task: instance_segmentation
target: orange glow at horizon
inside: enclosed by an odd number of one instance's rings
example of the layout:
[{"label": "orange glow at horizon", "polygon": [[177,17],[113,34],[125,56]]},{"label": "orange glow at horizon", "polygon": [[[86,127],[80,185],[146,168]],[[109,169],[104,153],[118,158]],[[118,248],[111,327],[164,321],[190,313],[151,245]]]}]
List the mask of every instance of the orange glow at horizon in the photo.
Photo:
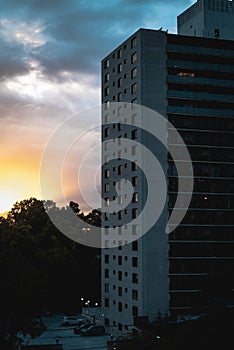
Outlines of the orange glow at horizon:
[{"label": "orange glow at horizon", "polygon": [[39,178],[38,171],[38,166],[35,166],[35,157],[31,164],[26,163],[22,162],[22,164],[19,159],[8,161],[1,161],[0,186],[0,214],[10,210],[13,206],[16,201],[20,201],[31,197],[35,197],[40,199]]}]

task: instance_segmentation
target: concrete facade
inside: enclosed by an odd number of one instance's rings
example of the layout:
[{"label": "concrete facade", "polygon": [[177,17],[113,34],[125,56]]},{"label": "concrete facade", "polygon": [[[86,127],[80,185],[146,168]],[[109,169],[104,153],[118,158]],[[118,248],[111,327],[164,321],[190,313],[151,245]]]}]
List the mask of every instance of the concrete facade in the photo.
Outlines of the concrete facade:
[{"label": "concrete facade", "polygon": [[234,8],[233,1],[225,0],[197,0],[197,2],[190,7],[177,17],[178,35],[185,35],[202,37],[213,38],[219,38],[223,39],[232,40],[234,36]]}]

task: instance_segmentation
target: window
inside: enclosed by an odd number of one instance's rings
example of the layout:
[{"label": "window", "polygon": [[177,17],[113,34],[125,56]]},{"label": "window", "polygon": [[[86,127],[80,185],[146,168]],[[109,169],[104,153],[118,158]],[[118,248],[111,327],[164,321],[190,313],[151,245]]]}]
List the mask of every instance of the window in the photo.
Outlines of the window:
[{"label": "window", "polygon": [[118,280],[121,281],[122,281],[122,271],[118,271]]},{"label": "window", "polygon": [[110,64],[110,62],[108,58],[104,63],[104,67],[105,69],[109,68]]},{"label": "window", "polygon": [[135,130],[132,130],[131,135],[132,140],[138,139],[137,138],[137,129],[133,129]]},{"label": "window", "polygon": [[132,251],[138,251],[138,241],[133,241],[132,244]]},{"label": "window", "polygon": [[137,203],[139,200],[139,196],[137,192],[136,191],[133,195],[133,200],[132,198],[133,203]]},{"label": "window", "polygon": [[137,284],[138,282],[138,274],[134,273],[132,273],[132,283],[133,283]]},{"label": "window", "polygon": [[119,92],[118,95],[118,102],[121,102],[122,100],[122,92]]},{"label": "window", "polygon": [[109,150],[110,142],[109,141],[105,141],[104,146],[105,151]]},{"label": "window", "polygon": [[137,92],[137,83],[133,83],[135,84],[132,84],[131,88],[131,92],[132,94]]},{"label": "window", "polygon": [[107,298],[105,298],[105,307],[109,307],[109,299]]},{"label": "window", "polygon": [[106,183],[104,187],[105,188],[105,192],[109,192],[110,188],[110,187],[109,183]]},{"label": "window", "polygon": [[123,212],[121,209],[118,213],[118,218],[120,221],[123,217]]},{"label": "window", "polygon": [[[135,98],[131,101],[132,105],[139,103],[138,102],[137,98]],[[135,107],[133,106],[132,106],[133,108]]]},{"label": "window", "polygon": [[118,256],[118,265],[122,265],[122,256]]},{"label": "window", "polygon": [[109,262],[109,255],[105,255],[105,263],[108,264]]},{"label": "window", "polygon": [[118,59],[122,57],[122,50],[120,48],[117,53],[117,55]]},{"label": "window", "polygon": [[122,173],[123,167],[124,166],[120,165],[118,167],[118,175],[121,175]]},{"label": "window", "polygon": [[137,114],[133,114],[131,118],[132,122],[132,124],[135,124],[133,125],[137,124],[137,119],[138,121]]},{"label": "window", "polygon": [[138,258],[136,257],[132,257],[132,267],[138,267]]},{"label": "window", "polygon": [[137,218],[137,208],[133,208],[135,209],[132,209],[132,217],[133,219]]},{"label": "window", "polygon": [[132,171],[136,171],[137,169],[137,163],[136,162],[132,162]]},{"label": "window", "polygon": [[108,293],[109,293],[109,284],[105,283],[105,292]]},{"label": "window", "polygon": [[122,106],[118,107],[118,115],[119,117],[122,113],[122,107],[120,107]]},{"label": "window", "polygon": [[106,114],[104,117],[104,121],[106,124],[109,120],[109,114]]},{"label": "window", "polygon": [[110,174],[110,170],[108,169],[106,169],[104,173],[104,177],[107,178],[109,178]]},{"label": "window", "polygon": [[138,308],[135,306],[133,306],[132,309],[132,316],[137,317],[138,317]]},{"label": "window", "polygon": [[214,36],[215,38],[219,38],[220,36],[220,30],[216,28],[215,30],[214,28]]},{"label": "window", "polygon": [[119,78],[118,81],[118,87],[121,87],[122,85],[122,78]]},{"label": "window", "polygon": [[123,328],[122,324],[118,323],[118,330],[121,331],[122,331]]},{"label": "window", "polygon": [[105,109],[109,109],[110,107],[110,101],[109,100],[105,102]]},{"label": "window", "polygon": [[110,128],[108,127],[104,129],[104,137],[108,137],[110,133]]},{"label": "window", "polygon": [[118,311],[121,312],[122,312],[122,303],[120,302],[118,302]]},{"label": "window", "polygon": [[118,73],[121,73],[122,71],[122,64],[120,64],[122,63],[118,64]]},{"label": "window", "polygon": [[131,77],[132,79],[137,77],[137,67],[134,67],[131,71]]},{"label": "window", "polygon": [[105,269],[105,278],[109,278],[109,269]]},{"label": "window", "polygon": [[138,291],[136,290],[132,290],[132,299],[134,300],[138,300]]},{"label": "window", "polygon": [[132,48],[136,47],[137,41],[136,37],[134,37],[133,39],[132,37],[131,44],[131,48]]},{"label": "window", "polygon": [[122,130],[122,126],[121,123],[118,123],[118,131],[121,131]]},{"label": "window", "polygon": [[132,177],[132,184],[135,188],[138,184],[138,177],[136,176],[134,177]]},{"label": "window", "polygon": [[131,151],[132,156],[136,155],[137,145],[133,145],[135,146],[132,146]]},{"label": "window", "polygon": [[107,96],[109,95],[109,86],[107,86],[104,90],[104,95]]},{"label": "window", "polygon": [[118,296],[122,296],[122,287],[118,287]]},{"label": "window", "polygon": [[138,229],[137,225],[132,225],[132,233],[133,235],[137,235],[138,231]]},{"label": "window", "polygon": [[131,56],[131,63],[135,63],[137,60],[137,54],[135,51]]},{"label": "window", "polygon": [[110,76],[109,72],[108,74],[107,72],[105,75],[105,82],[109,82]]}]

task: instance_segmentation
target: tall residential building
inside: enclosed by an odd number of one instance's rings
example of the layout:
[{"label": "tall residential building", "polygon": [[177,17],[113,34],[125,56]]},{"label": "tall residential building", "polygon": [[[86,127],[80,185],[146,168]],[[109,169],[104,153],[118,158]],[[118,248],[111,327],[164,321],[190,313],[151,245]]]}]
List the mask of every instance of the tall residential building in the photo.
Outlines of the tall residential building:
[{"label": "tall residential building", "polygon": [[[230,285],[230,272],[234,265],[234,218],[233,214],[234,202],[234,152],[234,41],[203,37],[190,31],[177,35],[155,30],[140,29],[102,60],[102,81],[103,123],[112,123],[103,127],[103,150],[102,195],[107,206],[112,200],[117,200],[116,185],[118,180],[125,177],[131,181],[134,189],[131,203],[128,207],[103,218],[103,225],[106,229],[106,237],[108,242],[108,228],[114,227],[116,231],[115,248],[102,249],[102,305],[106,324],[122,330],[132,326],[135,318],[147,316],[151,322],[160,314],[163,318],[166,314],[173,318],[205,312],[209,306],[215,303],[234,304],[232,290],[234,286]],[[131,228],[136,238],[132,243],[122,246],[123,233],[127,228],[129,220],[134,219],[142,208],[146,189],[142,173],[137,166],[138,155],[136,147],[128,150],[119,142],[120,137],[142,142],[140,126],[134,127],[135,118],[134,107],[135,103],[151,108],[164,116],[176,127],[188,148],[193,163],[194,179],[194,188],[191,202],[186,215],[177,228],[167,236],[165,227],[176,200],[178,188],[177,170],[175,164],[181,161],[180,145],[176,139],[177,135],[169,127],[166,131],[168,147],[173,146],[176,151],[176,159],[172,159],[167,150],[163,149],[159,156],[166,175],[168,188],[166,205],[159,220],[153,228],[141,238],[137,239],[141,225]],[[226,8],[232,8],[232,1],[199,1],[194,5],[217,4],[208,11],[220,11],[221,15]],[[132,104],[132,111],[125,115],[122,106],[119,110],[110,106],[110,102],[128,102]],[[123,155],[129,151],[136,162],[126,162]],[[115,139],[116,149],[108,149],[107,144],[110,139]],[[224,32],[220,21],[218,29],[221,37]],[[234,23],[225,23],[226,28],[230,26]],[[129,129],[125,123],[133,124]],[[183,203],[179,205],[183,211]]]}]

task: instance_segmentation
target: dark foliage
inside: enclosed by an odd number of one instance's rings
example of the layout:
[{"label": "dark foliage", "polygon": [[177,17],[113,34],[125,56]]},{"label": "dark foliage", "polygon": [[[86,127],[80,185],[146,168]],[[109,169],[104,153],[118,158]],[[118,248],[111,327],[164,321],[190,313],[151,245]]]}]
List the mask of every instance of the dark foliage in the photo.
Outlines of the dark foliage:
[{"label": "dark foliage", "polygon": [[[96,302],[100,299],[99,287],[100,281],[100,253],[99,249],[87,247],[74,242],[61,233],[51,222],[46,212],[49,210],[57,213],[68,210],[68,208],[58,208],[53,201],[43,202],[34,198],[15,203],[7,218],[0,217],[0,274],[1,278],[0,289],[0,331],[2,336],[14,334],[18,327],[22,327],[22,320],[40,313],[45,307],[56,311],[79,312],[81,297],[86,297]],[[70,205],[76,215],[80,215],[84,220],[97,226],[100,222],[99,212],[95,211],[87,216],[80,212],[79,205],[72,201]],[[82,221],[79,229],[82,230]]]}]

